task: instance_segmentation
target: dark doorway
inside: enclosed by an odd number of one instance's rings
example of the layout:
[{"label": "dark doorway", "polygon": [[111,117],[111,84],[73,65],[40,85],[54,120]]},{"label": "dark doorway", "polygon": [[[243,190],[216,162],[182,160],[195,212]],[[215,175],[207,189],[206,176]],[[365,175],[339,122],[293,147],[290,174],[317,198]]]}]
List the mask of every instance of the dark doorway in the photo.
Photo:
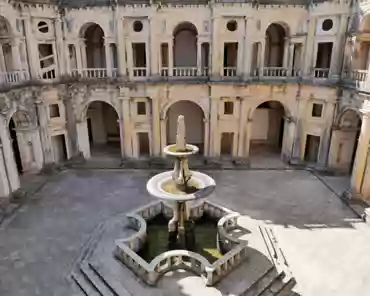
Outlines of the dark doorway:
[{"label": "dark doorway", "polygon": [[17,138],[15,127],[15,123],[14,123],[13,119],[11,119],[9,125],[9,130],[11,138],[13,151],[17,167],[19,174],[22,174],[23,170],[21,159],[21,157],[18,143]]},{"label": "dark doorway", "polygon": [[306,162],[315,163],[317,163],[319,150],[320,144],[320,136],[308,135],[307,136],[306,142],[305,153],[304,158]]},{"label": "dark doorway", "polygon": [[222,133],[221,136],[221,146],[220,148],[221,156],[231,156],[232,154],[233,143],[234,133]]},{"label": "dark doorway", "polygon": [[149,137],[148,133],[144,132],[139,132],[138,135],[139,152],[139,156],[149,156],[150,154],[150,146]]},{"label": "dark doorway", "polygon": [[52,140],[53,147],[55,160],[57,162],[62,162],[66,160],[67,158],[67,150],[66,145],[65,138],[64,134],[60,135],[54,136],[53,135]]}]

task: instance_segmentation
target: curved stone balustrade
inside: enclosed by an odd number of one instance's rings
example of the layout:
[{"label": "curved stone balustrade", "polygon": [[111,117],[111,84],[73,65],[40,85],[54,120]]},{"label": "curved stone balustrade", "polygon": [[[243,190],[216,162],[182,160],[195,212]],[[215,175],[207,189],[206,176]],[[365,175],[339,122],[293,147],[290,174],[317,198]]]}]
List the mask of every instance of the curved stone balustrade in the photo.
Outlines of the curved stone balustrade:
[{"label": "curved stone balustrade", "polygon": [[150,285],[155,285],[159,278],[169,271],[179,269],[185,269],[201,276],[205,279],[206,285],[213,285],[230,272],[244,260],[248,256],[247,242],[234,237],[228,234],[228,230],[237,226],[237,219],[240,214],[207,201],[195,204],[190,210],[191,214],[200,217],[200,213],[205,213],[212,218],[221,219],[217,222],[219,243],[227,251],[223,257],[211,264],[206,258],[199,254],[185,250],[173,250],[165,252],[157,256],[149,263],[143,260],[136,252],[144,245],[147,233],[146,221],[160,214],[168,216],[171,207],[160,201],[156,201],[145,206],[139,208],[126,215],[129,221],[129,226],[138,232],[127,238],[117,240],[115,253],[116,257],[137,275],[141,280]]}]

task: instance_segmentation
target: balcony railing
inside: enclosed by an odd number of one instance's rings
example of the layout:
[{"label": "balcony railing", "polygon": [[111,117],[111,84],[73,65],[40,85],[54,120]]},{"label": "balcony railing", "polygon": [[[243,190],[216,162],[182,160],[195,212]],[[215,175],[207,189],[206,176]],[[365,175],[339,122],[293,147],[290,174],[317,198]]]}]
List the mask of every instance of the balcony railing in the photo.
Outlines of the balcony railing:
[{"label": "balcony railing", "polygon": [[0,73],[0,84],[16,84],[29,79],[29,77],[27,71],[23,70],[19,70],[19,71],[6,72]]},{"label": "balcony railing", "polygon": [[147,75],[147,68],[145,67],[136,67],[134,68],[133,69],[133,77],[146,77]]},{"label": "balcony railing", "polygon": [[106,78],[107,76],[107,69],[103,68],[86,68],[81,70],[75,69],[71,70],[71,74],[73,77],[90,78]]},{"label": "balcony railing", "polygon": [[360,81],[362,82],[367,80],[368,74],[368,70],[354,70],[347,73],[346,78],[356,81]]},{"label": "balcony railing", "polygon": [[196,77],[197,75],[197,67],[174,67],[173,70],[173,76],[178,77]]},{"label": "balcony railing", "polygon": [[223,70],[223,77],[235,77],[237,73],[236,72],[236,67],[224,67]]},{"label": "balcony railing", "polygon": [[263,76],[266,77],[287,77],[288,75],[288,69],[283,67],[264,67],[263,70]]},{"label": "balcony railing", "polygon": [[329,70],[331,69],[327,68],[315,68],[314,71],[314,78],[320,78],[320,79],[324,78],[328,78],[329,76]]}]

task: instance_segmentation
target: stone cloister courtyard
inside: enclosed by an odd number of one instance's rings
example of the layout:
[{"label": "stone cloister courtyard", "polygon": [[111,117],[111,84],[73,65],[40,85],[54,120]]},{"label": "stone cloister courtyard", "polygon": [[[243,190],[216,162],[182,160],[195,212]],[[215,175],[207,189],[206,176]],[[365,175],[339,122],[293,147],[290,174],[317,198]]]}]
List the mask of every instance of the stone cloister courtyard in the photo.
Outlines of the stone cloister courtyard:
[{"label": "stone cloister courtyard", "polygon": [[[328,296],[369,295],[370,287],[370,258],[369,254],[370,236],[369,225],[361,220],[338,196],[349,184],[348,177],[318,177],[309,170],[279,169],[204,171],[215,179],[217,186],[215,191],[208,200],[237,211],[252,220],[271,229],[297,282],[294,290],[298,295],[311,296]],[[70,275],[75,263],[83,254],[90,242],[94,231],[106,220],[152,201],[146,190],[146,182],[155,172],[148,170],[68,170],[50,178],[42,187],[29,197],[21,207],[3,221],[0,227],[0,296],[70,296],[79,295],[71,283]],[[217,287],[207,287],[199,283],[194,286],[193,275],[185,273],[167,275],[157,284],[163,295],[226,295]],[[225,285],[233,285],[233,274],[223,280]],[[128,285],[127,290],[133,293]]]}]

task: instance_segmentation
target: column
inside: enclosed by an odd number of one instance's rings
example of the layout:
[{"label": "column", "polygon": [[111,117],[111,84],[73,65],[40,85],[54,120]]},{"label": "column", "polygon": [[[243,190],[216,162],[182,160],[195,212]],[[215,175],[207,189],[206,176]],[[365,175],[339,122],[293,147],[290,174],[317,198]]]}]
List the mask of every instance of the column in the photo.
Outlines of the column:
[{"label": "column", "polygon": [[243,157],[244,146],[244,142],[245,130],[247,119],[247,115],[248,113],[245,106],[245,99],[244,97],[240,97],[240,104],[239,121],[238,144],[237,156],[239,157]]},{"label": "column", "polygon": [[76,58],[78,74],[79,72],[80,74],[83,68],[82,57],[82,48],[80,39],[79,38],[75,44],[74,43],[76,54]]},{"label": "column", "polygon": [[52,147],[51,140],[48,129],[48,121],[46,107],[42,101],[35,101],[36,105],[39,122],[39,129],[42,146],[43,150],[44,158],[44,162],[48,164],[49,163],[53,163],[54,160]]},{"label": "column", "polygon": [[119,69],[118,68],[119,73],[119,77],[120,75],[122,77],[127,75],[126,68],[126,60],[125,51],[126,53],[125,44],[124,34],[123,23],[123,19],[121,19],[117,18],[117,50]]},{"label": "column", "polygon": [[56,46],[56,54],[58,62],[59,73],[63,76],[66,72],[66,63],[64,47],[64,40],[62,30],[62,24],[59,14],[55,22],[55,26]]},{"label": "column", "polygon": [[80,40],[81,62],[82,64],[82,67],[83,69],[88,68],[87,64],[86,51],[87,49],[85,41],[82,37]]},{"label": "column", "polygon": [[133,156],[132,145],[132,132],[130,118],[130,97],[121,94],[119,98],[121,102],[121,114],[123,121],[123,140],[125,156],[127,157],[131,157]]},{"label": "column", "polygon": [[295,72],[293,68],[293,66],[294,60],[293,62],[294,54],[294,43],[290,43],[289,46],[288,64],[287,66],[288,70],[288,76],[295,76]]},{"label": "column", "polygon": [[245,18],[245,23],[243,45],[243,64],[244,64],[242,68],[243,74],[243,78],[246,79],[250,77],[251,67],[251,55],[252,51],[251,42],[250,38],[247,38],[248,32],[248,25],[247,27],[248,20],[249,19]]},{"label": "column", "polygon": [[[125,156],[125,147],[124,126],[124,122],[123,118],[119,117],[118,122],[119,122],[120,134],[120,146],[121,154],[121,158],[124,158]],[[121,113],[122,115],[122,112]]]},{"label": "column", "polygon": [[337,34],[336,39],[333,45],[333,49],[332,57],[330,65],[330,73],[335,75],[335,77],[339,77],[340,71],[340,67],[342,63],[341,58],[342,60],[344,50],[345,48],[345,41],[346,37],[345,35],[347,31],[347,24],[348,26],[347,16],[342,15],[340,18],[338,29],[339,34]]},{"label": "column", "polygon": [[132,45],[128,37],[125,37],[125,44],[127,56],[127,66],[130,80],[131,79],[133,78],[133,69],[134,65],[133,64],[133,60]]},{"label": "column", "polygon": [[174,59],[173,48],[173,38],[172,36],[168,43],[168,72],[168,76],[173,76]]},{"label": "column", "polygon": [[209,156],[209,129],[210,123],[208,118],[206,116],[204,119],[203,117],[204,129],[204,156]]},{"label": "column", "polygon": [[258,75],[260,78],[263,77],[265,58],[265,53],[266,41],[266,37],[265,37],[260,41],[259,60],[259,75]]},{"label": "column", "polygon": [[160,126],[161,144],[161,153],[164,158],[165,155],[163,151],[163,149],[167,144],[167,131],[166,127],[167,123],[167,117],[161,117],[160,120]]},{"label": "column", "polygon": [[18,38],[14,38],[11,43],[12,56],[13,62],[13,70],[14,70],[18,71],[22,69],[21,64],[19,46],[19,40]]},{"label": "column", "polygon": [[6,120],[2,117],[0,117],[0,138],[2,146],[2,151],[3,155],[2,156],[4,160],[6,170],[5,172],[7,176],[10,193],[16,190],[20,187],[20,183],[19,176],[14,156],[10,137]]},{"label": "column", "polygon": [[105,49],[106,65],[107,75],[108,77],[112,77],[112,54],[109,41],[105,37]]},{"label": "column", "polygon": [[11,192],[11,190],[8,178],[6,165],[5,162],[5,158],[2,145],[0,142],[0,199],[3,198],[5,198],[9,196]]},{"label": "column", "polygon": [[218,151],[216,151],[216,147],[217,147],[216,143],[218,132],[218,104],[221,98],[217,97],[211,97],[210,99],[211,103],[210,114],[210,129],[209,127],[210,133],[209,154],[212,157],[217,155]]},{"label": "column", "polygon": [[316,19],[314,18],[310,18],[309,21],[308,29],[308,33],[306,37],[304,53],[303,72],[303,76],[307,77],[311,75],[312,70],[314,61],[313,56],[317,54],[315,53],[314,52],[315,32],[316,26]]},{"label": "column", "polygon": [[82,154],[82,155],[85,159],[89,159],[91,156],[89,138],[88,133],[87,120],[85,119],[86,120],[77,121],[76,124],[77,136],[77,140],[78,152]]},{"label": "column", "polygon": [[31,78],[36,79],[40,78],[39,77],[39,69],[40,69],[38,56],[37,49],[35,46],[34,37],[32,33],[31,21],[29,17],[24,19],[25,29],[25,33],[27,49],[30,74]]},{"label": "column", "polygon": [[285,37],[284,46],[283,62],[283,66],[284,68],[288,68],[289,66],[288,67],[289,61],[289,49],[290,39],[289,37]]},{"label": "column", "polygon": [[351,186],[355,193],[360,193],[362,188],[365,170],[367,165],[368,159],[368,152],[370,140],[370,114],[364,114],[362,122],[361,130],[356,153],[355,160],[351,177]]},{"label": "column", "polygon": [[244,143],[244,150],[242,154],[244,157],[248,158],[250,157],[249,153],[250,147],[251,138],[252,134],[252,126],[253,122],[252,119],[248,118],[246,120],[246,135]]},{"label": "column", "polygon": [[159,98],[153,98],[151,99],[152,109],[152,137],[151,141],[152,145],[152,152],[154,156],[158,156],[160,155],[161,147],[160,136],[161,132],[160,121],[160,115]]},{"label": "column", "polygon": [[198,36],[197,41],[197,76],[201,76],[202,72],[201,65],[202,67],[202,61],[201,48],[201,44],[202,44],[200,39]]},{"label": "column", "polygon": [[[212,18],[211,32],[212,40],[210,45],[211,57],[211,71],[208,72],[213,76],[218,77],[219,77],[222,71],[222,69],[220,68],[222,64],[222,60],[220,60],[220,54],[220,50],[224,48],[220,47],[219,42],[218,37],[219,39],[218,24],[218,18]],[[222,55],[221,55],[222,58],[224,56]]]}]

